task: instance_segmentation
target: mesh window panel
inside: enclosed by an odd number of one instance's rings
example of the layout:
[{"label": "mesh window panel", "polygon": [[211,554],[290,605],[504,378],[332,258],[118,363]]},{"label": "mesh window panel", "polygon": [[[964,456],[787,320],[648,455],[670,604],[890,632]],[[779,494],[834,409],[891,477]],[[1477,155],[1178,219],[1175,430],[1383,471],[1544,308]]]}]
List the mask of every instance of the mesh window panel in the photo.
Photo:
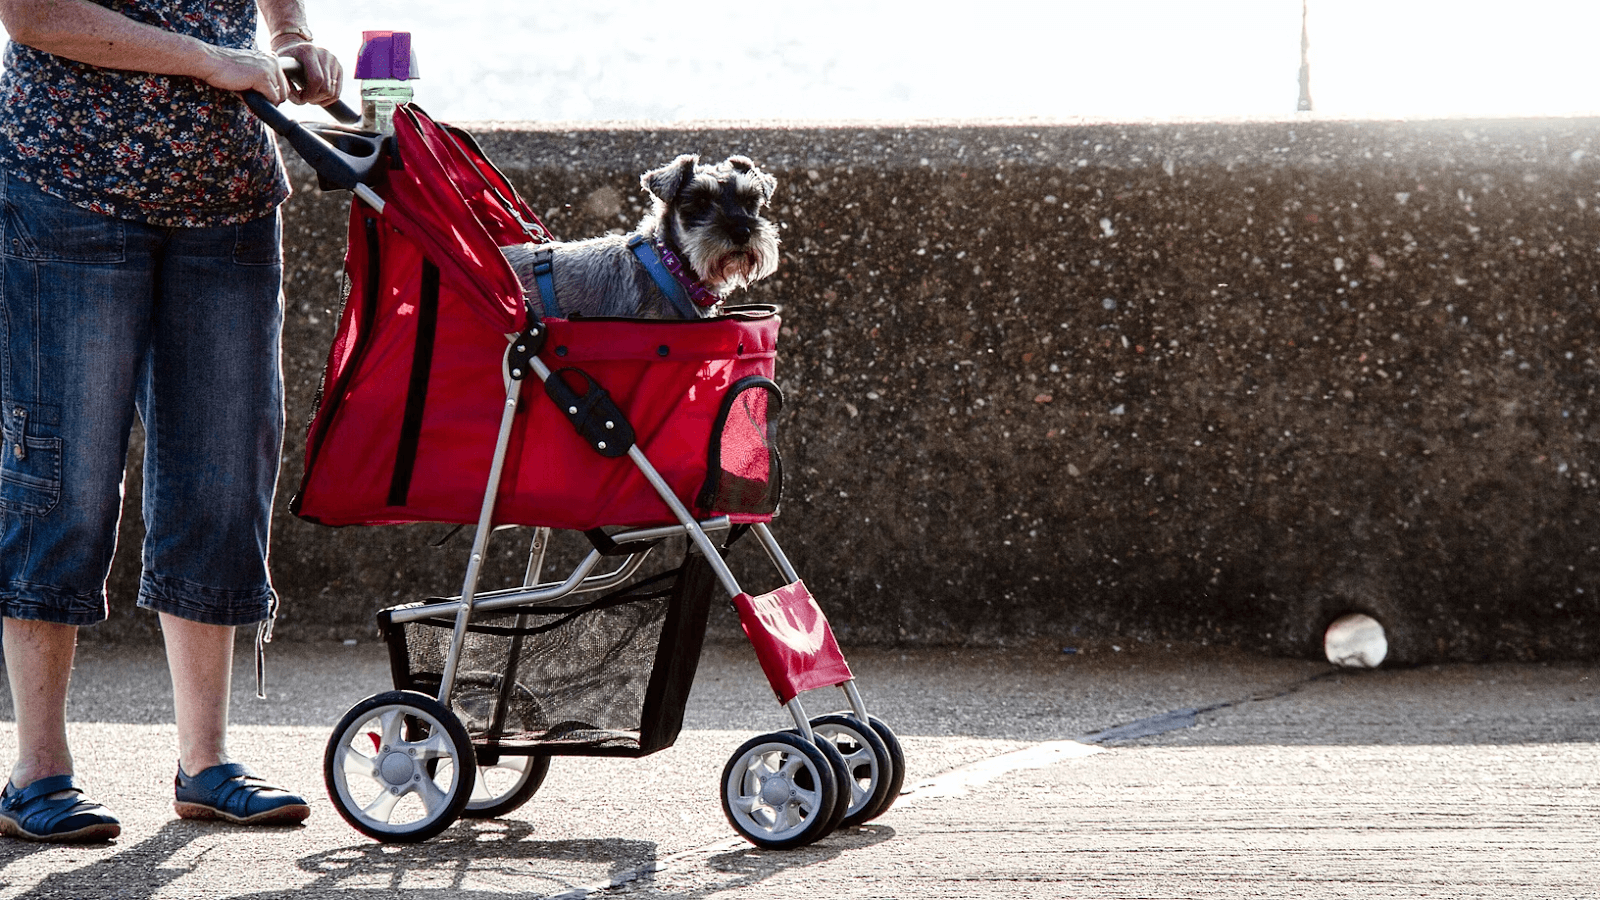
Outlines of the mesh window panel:
[{"label": "mesh window panel", "polygon": [[777,447],[776,418],[782,403],[782,396],[776,384],[764,377],[750,376],[734,384],[724,399],[710,449],[707,481],[697,501],[703,510],[723,514],[768,515],[776,512],[781,494],[781,465]]}]

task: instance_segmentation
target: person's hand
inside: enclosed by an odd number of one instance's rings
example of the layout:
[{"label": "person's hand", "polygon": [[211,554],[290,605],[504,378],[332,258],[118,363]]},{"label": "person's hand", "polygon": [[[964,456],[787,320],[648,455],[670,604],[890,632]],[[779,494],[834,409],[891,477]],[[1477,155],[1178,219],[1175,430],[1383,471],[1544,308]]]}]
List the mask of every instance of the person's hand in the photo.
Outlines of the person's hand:
[{"label": "person's hand", "polygon": [[304,69],[306,83],[304,88],[290,87],[290,98],[297,104],[314,104],[320,106],[338,100],[342,91],[343,73],[342,66],[332,52],[306,41],[298,41],[284,45],[277,50],[277,55],[292,58],[300,62]]},{"label": "person's hand", "polygon": [[214,45],[206,45],[205,54],[206,60],[198,77],[211,86],[228,91],[256,90],[275,105],[291,97],[291,87],[280,67],[276,57],[255,50],[226,48]]}]

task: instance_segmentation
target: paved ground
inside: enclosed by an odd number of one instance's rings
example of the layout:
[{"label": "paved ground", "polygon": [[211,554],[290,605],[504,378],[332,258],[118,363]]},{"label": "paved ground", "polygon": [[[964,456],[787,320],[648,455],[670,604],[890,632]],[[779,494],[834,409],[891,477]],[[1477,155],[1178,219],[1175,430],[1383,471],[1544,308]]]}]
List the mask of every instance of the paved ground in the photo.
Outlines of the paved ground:
[{"label": "paved ground", "polygon": [[[676,747],[642,760],[557,759],[546,785],[532,801],[502,821],[461,822],[421,846],[379,845],[346,826],[321,787],[321,756],[332,725],[357,699],[388,687],[382,648],[277,644],[269,652],[269,702],[256,701],[247,664],[237,674],[233,750],[268,775],[303,790],[313,801],[313,818],[302,828],[251,831],[179,821],[170,813],[173,730],[161,723],[170,703],[159,649],[85,646],[74,685],[72,738],[91,792],[123,817],[125,832],[115,844],[89,848],[44,847],[0,840],[0,898],[340,898],[661,897],[997,898],[1001,897],[1600,898],[1599,667],[1494,665],[1344,673],[1313,662],[1258,658],[1202,647],[1084,648],[1089,652],[849,652],[869,703],[901,736],[908,758],[908,790],[881,820],[792,852],[762,852],[736,838],[715,799],[721,767],[743,738],[786,725],[746,647],[709,649]],[[10,759],[15,734],[0,726],[0,758]]]}]

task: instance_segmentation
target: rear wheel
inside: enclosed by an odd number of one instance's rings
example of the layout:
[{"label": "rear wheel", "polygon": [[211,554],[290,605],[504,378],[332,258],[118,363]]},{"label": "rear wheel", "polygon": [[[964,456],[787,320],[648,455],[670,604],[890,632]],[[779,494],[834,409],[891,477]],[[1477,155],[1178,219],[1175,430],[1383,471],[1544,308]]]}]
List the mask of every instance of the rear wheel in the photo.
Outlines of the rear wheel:
[{"label": "rear wheel", "polygon": [[462,813],[465,818],[495,818],[510,813],[524,804],[538,791],[549,770],[549,755],[512,755],[496,749],[493,742],[504,737],[547,727],[541,706],[531,691],[519,683],[513,684],[502,727],[492,736],[490,728],[504,678],[496,673],[468,672],[459,676],[451,698],[451,708],[477,743],[479,762],[470,799]]},{"label": "rear wheel", "polygon": [[324,774],[329,796],[339,814],[357,830],[382,842],[419,842],[435,836],[459,818],[471,795],[477,765],[468,733],[456,717],[431,697],[410,691],[391,691],[367,698],[348,711],[335,728],[325,752]]}]

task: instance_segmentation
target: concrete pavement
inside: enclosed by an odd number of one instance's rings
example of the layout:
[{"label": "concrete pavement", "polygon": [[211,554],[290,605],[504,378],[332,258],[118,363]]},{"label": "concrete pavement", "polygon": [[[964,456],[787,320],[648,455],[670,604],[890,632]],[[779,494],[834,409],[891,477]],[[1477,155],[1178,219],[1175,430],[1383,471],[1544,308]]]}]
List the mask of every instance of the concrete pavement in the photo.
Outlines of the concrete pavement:
[{"label": "concrete pavement", "polygon": [[[677,746],[642,760],[558,758],[538,796],[503,820],[461,822],[421,845],[378,845],[344,824],[321,785],[321,755],[333,723],[358,699],[388,687],[385,655],[376,644],[274,644],[269,651],[269,702],[256,701],[247,647],[239,652],[232,750],[263,773],[308,795],[314,815],[304,828],[249,830],[177,820],[171,813],[173,741],[164,663],[158,647],[85,645],[74,682],[71,731],[83,781],[125,822],[122,838],[104,847],[69,848],[0,841],[0,898],[297,898],[704,897],[995,898],[1001,897],[1600,898],[1600,781],[1595,765],[1600,729],[1600,666],[1505,664],[1344,673],[1315,662],[1266,658],[1201,646],[1042,647],[1013,651],[847,651],[871,709],[896,728],[908,757],[907,793],[880,820],[790,852],[759,851],[739,839],[724,821],[716,797],[721,766],[745,736],[786,726],[749,651],[742,644],[708,648]],[[0,756],[12,758],[15,733],[2,726]]]}]

